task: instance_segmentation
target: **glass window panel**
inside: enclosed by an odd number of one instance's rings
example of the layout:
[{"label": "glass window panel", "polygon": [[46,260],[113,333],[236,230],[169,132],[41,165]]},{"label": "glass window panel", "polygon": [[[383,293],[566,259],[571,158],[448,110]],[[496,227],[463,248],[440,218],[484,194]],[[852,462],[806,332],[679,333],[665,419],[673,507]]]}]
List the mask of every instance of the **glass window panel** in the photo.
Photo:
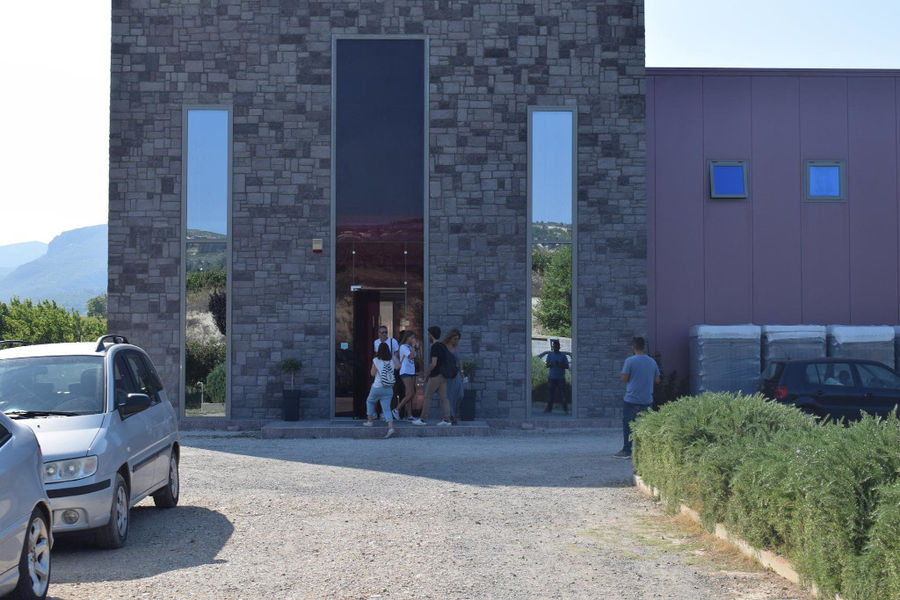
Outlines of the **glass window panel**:
[{"label": "glass window panel", "polygon": [[725,163],[717,161],[712,161],[710,165],[710,189],[712,198],[742,198],[747,197],[746,182],[746,165],[742,162],[731,162]]},{"label": "glass window panel", "polygon": [[842,161],[826,160],[811,160],[805,161],[806,189],[806,200],[840,201],[845,199],[845,185]]},{"label": "glass window panel", "polygon": [[836,166],[811,166],[809,170],[809,196],[815,196],[840,197],[840,168]]},{"label": "glass window panel", "polygon": [[574,357],[572,351],[573,236],[574,158],[575,115],[573,110],[533,110],[529,111],[529,168],[531,223],[531,324],[531,411],[544,416],[572,414],[572,369]]},{"label": "glass window panel", "polygon": [[378,325],[386,325],[397,340],[403,330],[413,330],[422,340],[424,300],[425,114],[425,40],[369,39],[337,39],[335,63],[335,213],[336,217],[335,270],[335,416],[364,417],[370,379],[369,372]]},{"label": "glass window panel", "polygon": [[228,252],[229,167],[229,111],[222,109],[191,109],[186,112],[186,164],[185,169],[186,213],[184,266],[185,270],[185,415],[190,416],[227,416],[227,294],[230,258]]}]

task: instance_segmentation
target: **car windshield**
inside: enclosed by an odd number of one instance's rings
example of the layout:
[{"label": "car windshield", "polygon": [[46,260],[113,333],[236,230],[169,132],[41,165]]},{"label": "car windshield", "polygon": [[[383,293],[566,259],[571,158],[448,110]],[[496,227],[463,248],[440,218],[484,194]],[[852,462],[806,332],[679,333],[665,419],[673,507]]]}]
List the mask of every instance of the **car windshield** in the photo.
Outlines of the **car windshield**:
[{"label": "car windshield", "polygon": [[0,410],[12,417],[24,417],[95,414],[104,412],[103,358],[95,356],[58,356],[54,357],[28,357],[0,360]]}]

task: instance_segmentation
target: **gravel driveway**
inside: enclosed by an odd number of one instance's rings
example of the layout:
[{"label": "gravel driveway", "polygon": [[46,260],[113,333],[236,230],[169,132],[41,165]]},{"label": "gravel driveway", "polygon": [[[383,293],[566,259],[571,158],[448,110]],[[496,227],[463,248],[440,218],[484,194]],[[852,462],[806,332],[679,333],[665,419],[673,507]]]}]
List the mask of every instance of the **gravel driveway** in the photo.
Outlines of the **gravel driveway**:
[{"label": "gravel driveway", "polygon": [[453,598],[718,599],[807,599],[812,597],[786,582],[703,542],[702,536],[688,534],[631,485],[631,463],[608,457],[620,446],[620,432],[505,433],[484,438],[440,437],[436,438],[271,440],[190,432],[183,434],[181,505],[173,510],[159,511],[147,500],[132,511],[132,528],[125,548],[105,552],[85,547],[85,539],[62,539],[54,550],[51,596],[58,599],[149,598],[347,598]]}]

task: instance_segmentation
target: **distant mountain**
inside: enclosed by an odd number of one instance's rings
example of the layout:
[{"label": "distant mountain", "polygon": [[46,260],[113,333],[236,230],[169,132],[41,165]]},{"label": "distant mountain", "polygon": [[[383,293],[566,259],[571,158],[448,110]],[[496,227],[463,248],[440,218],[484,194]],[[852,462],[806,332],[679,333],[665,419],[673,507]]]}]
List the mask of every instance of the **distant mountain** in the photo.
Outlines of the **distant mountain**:
[{"label": "distant mountain", "polygon": [[[64,307],[77,310],[82,314],[86,314],[87,300],[107,292],[107,266],[108,246],[107,225],[104,224],[67,231],[54,238],[46,248],[46,253],[31,261],[21,264],[5,275],[0,272],[0,301],[8,302],[14,296],[24,299],[42,300],[49,299]],[[9,249],[23,244],[0,246],[0,257]],[[0,267],[4,264],[0,258]]]},{"label": "distant mountain", "polygon": [[0,279],[10,273],[16,268],[26,263],[36,259],[44,255],[47,251],[48,245],[42,242],[24,242],[4,246],[0,246]]}]

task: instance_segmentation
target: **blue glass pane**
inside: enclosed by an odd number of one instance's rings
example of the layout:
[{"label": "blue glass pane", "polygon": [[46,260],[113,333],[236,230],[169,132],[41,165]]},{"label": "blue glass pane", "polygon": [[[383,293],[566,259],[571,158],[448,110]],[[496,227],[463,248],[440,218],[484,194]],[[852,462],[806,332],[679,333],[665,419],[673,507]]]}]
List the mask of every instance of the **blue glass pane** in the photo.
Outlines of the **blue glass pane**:
[{"label": "blue glass pane", "polygon": [[814,197],[829,197],[840,198],[841,194],[840,175],[840,167],[836,165],[834,166],[809,166],[809,196]]},{"label": "blue glass pane", "polygon": [[742,165],[713,165],[713,196],[742,196],[746,195],[744,183],[744,174]]}]

